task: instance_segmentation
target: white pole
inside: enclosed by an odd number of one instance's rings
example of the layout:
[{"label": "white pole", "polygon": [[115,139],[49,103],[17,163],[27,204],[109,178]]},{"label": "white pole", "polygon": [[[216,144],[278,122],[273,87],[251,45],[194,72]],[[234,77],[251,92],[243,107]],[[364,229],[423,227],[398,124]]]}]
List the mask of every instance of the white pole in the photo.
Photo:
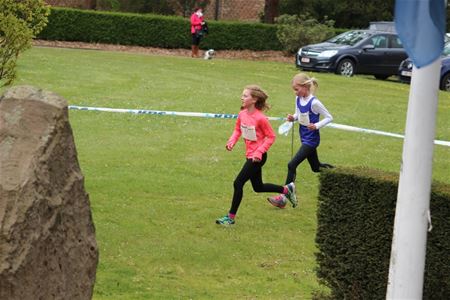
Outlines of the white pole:
[{"label": "white pole", "polygon": [[419,69],[413,67],[410,90],[401,168],[400,173],[393,237],[390,261],[389,278],[386,299],[422,299],[422,294],[425,262],[428,216],[432,176],[433,141],[435,134],[435,120],[437,111],[440,59],[438,59],[431,64]]}]

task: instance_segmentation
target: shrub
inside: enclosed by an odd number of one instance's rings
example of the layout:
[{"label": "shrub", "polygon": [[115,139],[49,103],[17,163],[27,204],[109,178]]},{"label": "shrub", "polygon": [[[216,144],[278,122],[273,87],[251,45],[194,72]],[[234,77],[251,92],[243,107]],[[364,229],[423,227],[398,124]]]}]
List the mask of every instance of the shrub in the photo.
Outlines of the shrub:
[{"label": "shrub", "polygon": [[302,46],[323,41],[335,35],[334,25],[334,21],[328,20],[321,24],[317,20],[306,15],[281,15],[277,21],[277,35],[278,39],[282,45],[285,52],[290,53],[294,53]]},{"label": "shrub", "polygon": [[[390,257],[399,175],[366,168],[347,169],[337,168],[320,174],[320,182],[318,216],[318,225],[316,240],[319,251],[317,255],[318,268],[317,273],[319,280],[331,289],[331,299],[385,299],[389,271]],[[450,223],[448,219],[450,212],[450,186],[434,182],[431,190],[430,207],[433,229],[428,233],[423,295],[423,299],[449,299],[450,295],[450,244]]]},{"label": "shrub", "polygon": [[0,86],[8,85],[15,79],[15,71],[16,61],[19,54],[31,46],[31,41],[45,26],[47,22],[47,17],[49,13],[49,7],[41,0],[0,0]]},{"label": "shrub", "polygon": [[[40,33],[39,38],[49,40],[75,41],[156,47],[167,48],[191,48],[190,22],[188,18],[147,14],[139,14],[112,12],[89,11],[63,8],[52,8],[48,26]],[[276,36],[276,26],[267,24],[208,21],[209,33],[207,37],[203,39],[200,45],[203,48],[212,48],[217,50],[230,49],[273,50],[280,50],[281,46]]]}]

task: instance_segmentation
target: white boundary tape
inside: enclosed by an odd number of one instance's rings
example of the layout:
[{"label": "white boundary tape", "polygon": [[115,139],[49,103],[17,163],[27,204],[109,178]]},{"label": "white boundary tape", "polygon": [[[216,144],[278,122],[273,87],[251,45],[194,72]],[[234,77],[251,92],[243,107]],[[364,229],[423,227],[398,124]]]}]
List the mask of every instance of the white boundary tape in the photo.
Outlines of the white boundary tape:
[{"label": "white boundary tape", "polygon": [[[206,113],[194,112],[161,111],[156,110],[130,109],[107,108],[97,107],[90,107],[76,106],[70,105],[68,109],[77,110],[95,111],[106,112],[122,113],[141,114],[156,115],[167,116],[175,116],[198,117],[208,118],[231,119],[237,119],[237,114]],[[349,131],[366,133],[386,136],[400,138],[404,138],[404,135],[375,130],[360,128],[352,126],[333,123],[331,123],[326,126],[328,127]],[[434,143],[438,145],[441,145],[450,147],[450,141],[435,140]],[[274,121],[284,121],[287,120],[283,117],[268,117],[269,120]]]}]

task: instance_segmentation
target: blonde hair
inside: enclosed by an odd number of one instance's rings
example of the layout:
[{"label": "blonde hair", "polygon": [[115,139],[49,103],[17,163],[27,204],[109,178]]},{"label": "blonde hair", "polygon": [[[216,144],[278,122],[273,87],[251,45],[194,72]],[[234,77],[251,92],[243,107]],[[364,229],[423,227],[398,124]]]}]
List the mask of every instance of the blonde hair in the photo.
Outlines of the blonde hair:
[{"label": "blonde hair", "polygon": [[314,93],[318,87],[318,83],[315,77],[309,77],[307,74],[303,73],[299,73],[295,75],[292,80],[292,84],[295,85],[307,86],[311,93],[314,94]]},{"label": "blonde hair", "polygon": [[255,107],[260,110],[267,110],[271,107],[270,106],[266,101],[269,97],[267,93],[257,85],[246,85],[244,89],[248,90],[253,98],[257,100],[255,104]]}]

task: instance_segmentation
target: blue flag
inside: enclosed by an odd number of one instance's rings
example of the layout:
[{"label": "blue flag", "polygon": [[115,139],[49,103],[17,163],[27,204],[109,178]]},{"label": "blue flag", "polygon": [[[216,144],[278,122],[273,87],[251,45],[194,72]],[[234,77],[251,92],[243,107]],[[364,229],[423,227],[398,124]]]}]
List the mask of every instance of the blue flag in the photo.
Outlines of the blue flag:
[{"label": "blue flag", "polygon": [[396,0],[395,7],[395,21],[396,29],[406,51],[416,67],[419,68],[428,65],[437,59],[443,52],[446,18],[445,0]]}]

